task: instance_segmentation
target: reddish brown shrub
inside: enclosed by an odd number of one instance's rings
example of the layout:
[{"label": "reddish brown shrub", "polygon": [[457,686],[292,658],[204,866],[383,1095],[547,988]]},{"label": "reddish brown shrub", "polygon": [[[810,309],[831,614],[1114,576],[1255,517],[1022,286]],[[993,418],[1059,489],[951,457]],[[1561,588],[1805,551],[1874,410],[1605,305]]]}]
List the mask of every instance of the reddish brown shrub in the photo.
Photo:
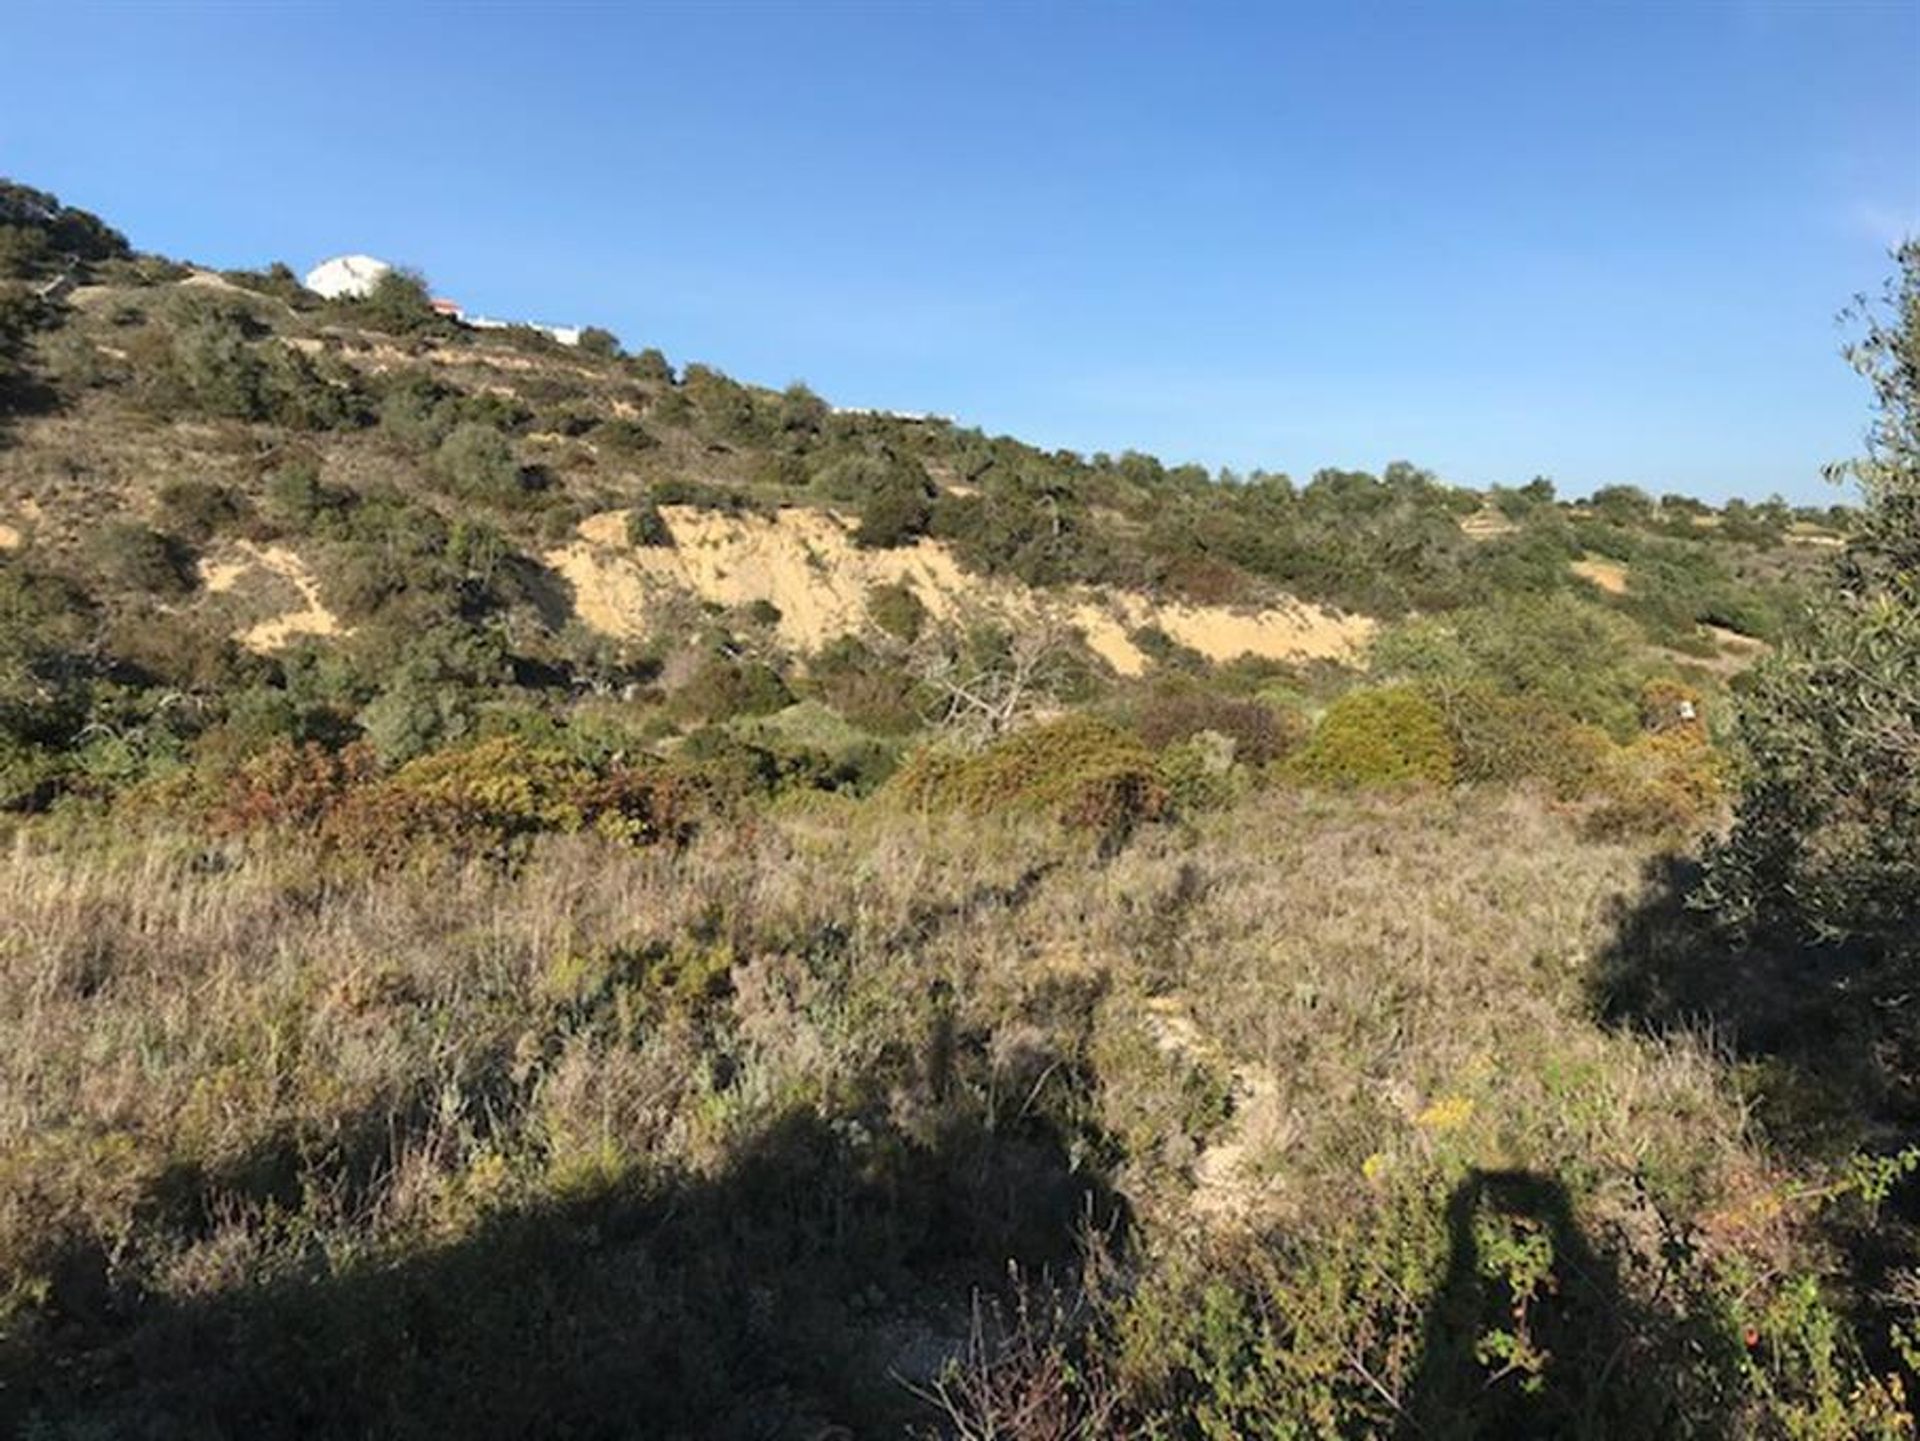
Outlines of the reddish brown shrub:
[{"label": "reddish brown shrub", "polygon": [[1283,712],[1258,700],[1233,697],[1192,686],[1158,688],[1136,706],[1133,727],[1154,750],[1162,750],[1207,730],[1226,736],[1234,742],[1234,760],[1252,766],[1262,766],[1288,753],[1306,737],[1308,727],[1303,718],[1292,712]]}]

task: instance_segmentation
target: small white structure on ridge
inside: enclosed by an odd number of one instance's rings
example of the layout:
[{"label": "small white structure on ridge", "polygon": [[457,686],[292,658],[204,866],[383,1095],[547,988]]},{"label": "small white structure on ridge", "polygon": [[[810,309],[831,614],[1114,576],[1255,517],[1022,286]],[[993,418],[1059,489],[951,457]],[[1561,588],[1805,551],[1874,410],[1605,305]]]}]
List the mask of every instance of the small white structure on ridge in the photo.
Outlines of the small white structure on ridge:
[{"label": "small white structure on ridge", "polygon": [[305,275],[305,288],[329,299],[368,297],[381,277],[393,270],[388,263],[366,255],[347,255],[332,258],[321,263]]},{"label": "small white structure on ridge", "polygon": [[[395,268],[388,263],[362,253],[327,259],[306,274],[304,281],[305,288],[327,299],[364,299],[370,295],[381,278]],[[581,343],[584,327],[506,321],[467,312],[455,300],[434,296],[428,301],[434,313],[470,328],[480,330],[500,330],[520,326],[542,333],[563,346],[576,347]]]}]

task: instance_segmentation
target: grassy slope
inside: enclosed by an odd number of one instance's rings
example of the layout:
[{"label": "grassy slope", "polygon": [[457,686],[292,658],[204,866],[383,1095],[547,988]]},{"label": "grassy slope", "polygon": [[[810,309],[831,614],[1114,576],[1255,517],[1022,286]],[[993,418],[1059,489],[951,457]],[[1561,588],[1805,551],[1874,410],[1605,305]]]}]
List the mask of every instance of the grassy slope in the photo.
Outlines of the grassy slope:
[{"label": "grassy slope", "polygon": [[[344,873],[284,843],[207,849],[195,836],[20,833],[0,875],[1,1268],[13,1278],[3,1398],[13,1412],[168,1435],[357,1434],[802,1434],[822,1418],[890,1428],[914,1410],[888,1371],[920,1375],[964,1340],[970,1287],[996,1287],[1010,1257],[1034,1274],[1070,1275],[1080,1227],[1104,1229],[1132,1278],[1106,1368],[1129,1417],[1224,1406],[1186,1290],[1259,1254],[1303,1257],[1264,1282],[1284,1310],[1288,1286],[1328,1286],[1316,1246],[1392,1268],[1404,1295],[1388,1307],[1349,1279],[1315,1303],[1318,1321],[1264,1415],[1335,1415],[1346,1432],[1384,1426],[1434,1384],[1417,1341],[1450,1276],[1440,1197],[1482,1174],[1536,1177],[1615,1290],[1604,1319],[1665,1392],[1632,1405],[1724,1406],[1741,1431],[1772,1435],[1819,1388],[1797,1279],[1824,1265],[1809,1188],[1759,1144],[1719,1055],[1699,1041],[1611,1032],[1595,1022],[1586,987],[1642,872],[1638,848],[1589,842],[1524,798],[1341,799],[1265,794],[1189,828],[1156,828],[1111,862],[1046,828],[815,802],[678,851],[616,851],[587,836],[542,843],[524,867]],[[1192,1210],[1203,1155],[1229,1135],[1241,1146],[1231,1215]],[[1547,1370],[1547,1396],[1593,1402],[1596,1360],[1571,1349]],[[1203,1058],[1158,1043],[1169,1002],[1217,1042]],[[1774,1375],[1743,1379],[1737,1336],[1764,1328]],[[1255,1114],[1235,1066],[1272,1078]]]}]

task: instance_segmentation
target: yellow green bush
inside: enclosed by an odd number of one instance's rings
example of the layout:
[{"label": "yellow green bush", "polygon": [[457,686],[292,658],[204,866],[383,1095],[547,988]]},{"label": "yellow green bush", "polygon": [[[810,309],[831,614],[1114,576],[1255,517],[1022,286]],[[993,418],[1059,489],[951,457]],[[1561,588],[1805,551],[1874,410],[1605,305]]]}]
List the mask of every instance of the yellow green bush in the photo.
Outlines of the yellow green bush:
[{"label": "yellow green bush", "polygon": [[1415,687],[1401,685],[1350,691],[1333,703],[1307,742],[1282,764],[1283,776],[1302,783],[1339,787],[1407,784],[1450,785],[1456,776],[1456,757],[1444,715],[1432,700]]},{"label": "yellow green bush", "polygon": [[1684,727],[1647,733],[1628,745],[1611,749],[1596,780],[1600,802],[1587,821],[1593,834],[1610,837],[1634,835],[1684,837],[1700,832],[1723,806],[1726,795],[1726,767],[1723,759],[1708,742],[1703,732]]},{"label": "yellow green bush", "polygon": [[1077,714],[1018,731],[975,754],[931,747],[911,755],[889,784],[888,791],[914,805],[984,812],[1005,810],[1047,813],[1071,826],[1098,829],[1158,818],[1168,810],[1169,792],[1153,755],[1135,736],[1105,722]]},{"label": "yellow green bush", "polygon": [[1473,683],[1433,698],[1443,715],[1456,758],[1456,777],[1462,781],[1507,784],[1525,781],[1541,781],[1557,798],[1570,799],[1586,793],[1596,781],[1613,744],[1603,729],[1581,722],[1540,696],[1507,694],[1486,683]]}]

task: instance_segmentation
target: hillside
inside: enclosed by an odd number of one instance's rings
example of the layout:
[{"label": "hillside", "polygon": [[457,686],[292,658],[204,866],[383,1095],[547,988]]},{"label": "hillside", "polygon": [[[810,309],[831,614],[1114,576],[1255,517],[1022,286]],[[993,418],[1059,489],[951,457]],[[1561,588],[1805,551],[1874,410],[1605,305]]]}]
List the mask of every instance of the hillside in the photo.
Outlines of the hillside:
[{"label": "hillside", "polygon": [[799,384],[771,391],[587,330],[580,345],[450,321],[404,273],[359,300],[321,301],[282,267],[227,275],[136,252],[105,222],[24,187],[0,186],[0,1434],[40,1437],[825,1437],[1666,1436],[1841,1438],[1910,1436],[1920,1305],[1912,1195],[1915,1088],[1868,989],[1806,990],[1806,957],[1769,938],[1734,943],[1685,904],[1699,844],[1730,812],[1729,704],[1800,631],[1854,512],[1456,486],[1418,469],[1222,477],[1140,456],[1053,453],[943,420],[838,410]]},{"label": "hillside", "polygon": [[645,351],[630,357],[603,331],[571,350],[532,330],[474,331],[435,315],[403,280],[378,302],[321,302],[284,271],[220,277],[94,239],[86,255],[18,243],[17,283],[58,297],[15,307],[28,346],[13,387],[0,518],[17,577],[43,577],[116,685],[122,733],[147,692],[285,686],[286,661],[317,649],[346,658],[345,692],[329,702],[343,721],[376,701],[398,671],[441,671],[444,685],[562,717],[579,694],[641,685],[670,708],[678,683],[715,665],[769,667],[795,695],[817,688],[808,660],[836,646],[911,690],[913,667],[890,651],[873,606],[914,607],[937,622],[1056,628],[1094,674],[1123,680],[1199,662],[1356,663],[1378,625],[1521,597],[1583,598],[1625,616],[1684,673],[1722,670],[1724,632],[1772,641],[1794,612],[1795,585],[1845,518],[1606,492],[1584,506],[1556,502],[1548,485],[1488,494],[1452,488],[1405,464],[1382,476],[1327,472],[1298,488],[1282,476],[1216,477],[1142,457],[1053,454],[943,422],[835,411],[799,384],[774,393]]}]

